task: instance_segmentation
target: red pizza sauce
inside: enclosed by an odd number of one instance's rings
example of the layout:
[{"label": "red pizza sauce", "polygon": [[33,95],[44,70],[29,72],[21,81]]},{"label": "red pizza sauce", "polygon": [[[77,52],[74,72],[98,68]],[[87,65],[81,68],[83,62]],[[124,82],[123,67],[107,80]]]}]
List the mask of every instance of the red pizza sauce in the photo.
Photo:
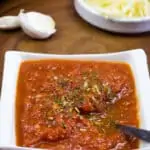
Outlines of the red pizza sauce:
[{"label": "red pizza sauce", "polygon": [[129,65],[124,63],[111,62],[81,61],[77,60],[73,61],[69,60],[39,60],[35,61],[26,61],[21,64],[19,74],[17,87],[16,110],[16,133],[17,145],[22,146],[40,148],[45,148],[51,150],[130,150],[139,147],[139,142],[135,137],[127,136],[118,129],[116,129],[115,122],[117,122],[138,127],[139,125],[136,90],[133,76]]}]

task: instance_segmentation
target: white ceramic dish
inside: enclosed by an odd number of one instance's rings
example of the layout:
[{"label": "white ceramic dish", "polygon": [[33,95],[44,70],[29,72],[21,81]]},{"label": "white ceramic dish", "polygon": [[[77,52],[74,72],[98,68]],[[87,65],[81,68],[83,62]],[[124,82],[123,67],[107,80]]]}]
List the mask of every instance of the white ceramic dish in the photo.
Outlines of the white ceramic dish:
[{"label": "white ceramic dish", "polygon": [[[137,50],[129,51],[117,53],[107,54],[98,54],[68,55],[64,55],[42,54],[20,52],[10,51],[5,54],[5,59],[3,77],[1,96],[0,109],[0,147],[3,146],[16,146],[15,135],[15,102],[16,90],[17,80],[19,68],[21,63],[26,60],[43,59],[69,59],[73,60],[74,59],[99,61],[100,60],[115,61],[124,62],[128,63],[131,67],[135,80],[136,84],[137,94],[139,100],[140,112],[139,110],[140,116],[141,124],[140,126],[145,129],[149,129],[150,131],[150,119],[149,115],[150,103],[149,99],[150,95],[150,82],[147,64],[147,61],[146,56],[143,50],[139,49]],[[146,143],[141,143],[141,147],[146,147],[149,145]]]},{"label": "white ceramic dish", "polygon": [[121,33],[126,33],[130,34],[135,33],[140,33],[150,31],[150,17],[137,18],[133,19],[120,19],[110,18],[106,18],[102,16],[96,11],[83,1],[85,0],[74,0],[74,5],[77,12],[84,20],[93,25],[99,28],[109,31]]}]

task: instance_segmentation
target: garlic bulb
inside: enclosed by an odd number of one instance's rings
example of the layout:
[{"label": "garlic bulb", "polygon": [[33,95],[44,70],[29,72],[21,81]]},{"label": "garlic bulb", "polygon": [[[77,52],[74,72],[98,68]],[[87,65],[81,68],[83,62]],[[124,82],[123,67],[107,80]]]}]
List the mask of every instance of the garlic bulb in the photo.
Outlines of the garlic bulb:
[{"label": "garlic bulb", "polygon": [[5,17],[0,17],[0,29],[5,30],[15,29],[20,27],[20,24],[18,16],[3,16]]},{"label": "garlic bulb", "polygon": [[55,23],[52,17],[43,14],[38,12],[29,12],[25,13],[22,11],[20,11],[19,18],[21,27],[26,34],[31,37],[35,39],[45,39],[49,37],[56,32],[55,25]]}]

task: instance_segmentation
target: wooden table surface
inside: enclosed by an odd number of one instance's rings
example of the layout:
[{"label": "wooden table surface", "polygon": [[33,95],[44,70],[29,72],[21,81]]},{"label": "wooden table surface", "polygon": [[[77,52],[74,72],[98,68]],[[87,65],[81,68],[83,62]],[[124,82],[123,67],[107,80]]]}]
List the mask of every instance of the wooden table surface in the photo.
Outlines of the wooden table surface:
[{"label": "wooden table surface", "polygon": [[138,48],[143,48],[147,54],[149,62],[150,64],[150,33],[129,36],[109,33],[98,29],[88,24],[81,19],[77,14],[74,9],[73,4],[73,0],[0,0],[0,16],[9,15],[17,15],[21,9],[25,9],[27,11],[37,11],[51,15],[55,19],[57,27],[57,33],[53,36],[47,40],[41,41],[33,40],[25,35],[21,30],[9,31],[0,31],[0,84],[2,76],[3,69],[3,65],[4,55],[6,51],[11,50],[15,50],[33,52],[51,53],[64,54],[68,54],[91,53],[101,53],[114,52]]}]

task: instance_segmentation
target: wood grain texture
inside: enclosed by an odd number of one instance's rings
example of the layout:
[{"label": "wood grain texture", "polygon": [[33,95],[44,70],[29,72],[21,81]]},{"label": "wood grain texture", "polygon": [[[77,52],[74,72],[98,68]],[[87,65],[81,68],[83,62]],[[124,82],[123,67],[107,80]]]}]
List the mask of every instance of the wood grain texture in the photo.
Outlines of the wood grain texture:
[{"label": "wood grain texture", "polygon": [[114,52],[138,48],[143,48],[147,54],[149,62],[150,64],[150,33],[143,34],[139,35],[124,35],[114,34],[107,32],[103,31],[92,26],[83,21],[77,14],[74,9],[73,4],[73,0],[0,0],[0,16],[9,15],[17,15],[20,9],[24,9],[27,11],[39,11],[52,16],[55,20],[57,25],[57,33],[53,36],[47,40],[41,41],[33,40],[25,35],[20,29],[15,31],[9,31],[5,32],[0,30],[0,84],[1,82],[3,67],[3,63],[4,55],[7,50],[15,50],[33,52],[51,53],[64,54],[68,54],[91,53],[101,53]]}]

